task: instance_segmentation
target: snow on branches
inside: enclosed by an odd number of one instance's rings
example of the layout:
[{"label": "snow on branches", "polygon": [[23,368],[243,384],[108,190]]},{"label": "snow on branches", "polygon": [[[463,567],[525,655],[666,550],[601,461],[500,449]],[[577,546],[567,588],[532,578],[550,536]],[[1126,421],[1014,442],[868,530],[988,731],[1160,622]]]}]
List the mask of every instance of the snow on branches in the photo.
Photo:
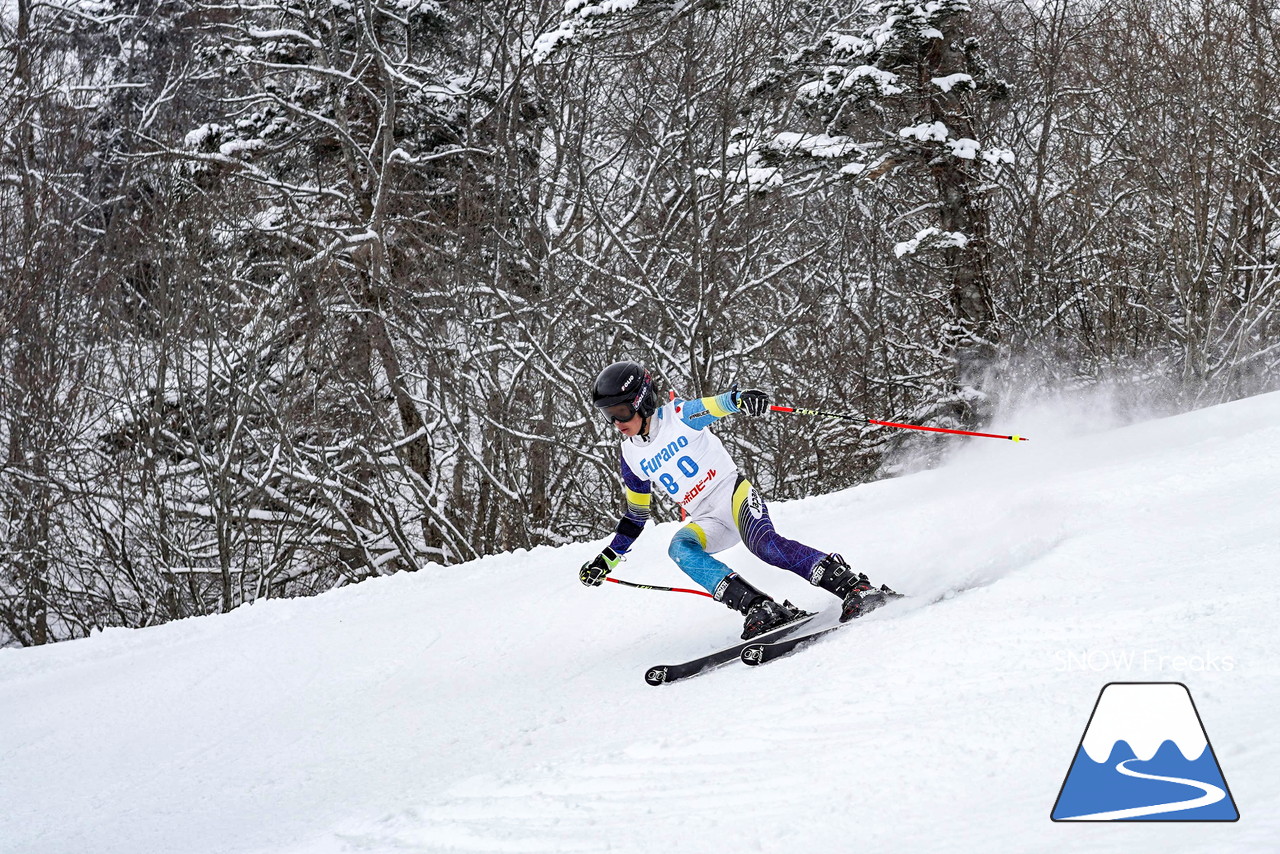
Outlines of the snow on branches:
[{"label": "snow on branches", "polygon": [[944,231],[935,227],[930,227],[921,230],[910,240],[897,243],[894,247],[894,253],[896,257],[901,258],[908,255],[913,255],[922,249],[942,249],[950,247],[962,248],[969,243],[969,237],[959,232]]},{"label": "snow on branches", "polygon": [[562,20],[553,29],[538,36],[533,42],[530,54],[533,63],[540,64],[551,61],[567,48],[585,42],[609,37],[627,26],[642,21],[645,16],[653,15],[662,21],[671,21],[701,10],[715,7],[719,0],[565,0]]}]

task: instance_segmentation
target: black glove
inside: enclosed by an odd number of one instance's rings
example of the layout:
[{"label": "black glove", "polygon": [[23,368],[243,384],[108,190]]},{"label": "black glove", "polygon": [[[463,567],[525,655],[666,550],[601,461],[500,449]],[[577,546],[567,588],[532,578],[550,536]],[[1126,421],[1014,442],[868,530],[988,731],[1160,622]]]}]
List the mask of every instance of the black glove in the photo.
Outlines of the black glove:
[{"label": "black glove", "polygon": [[766,392],[752,389],[735,392],[735,403],[744,414],[753,417],[765,415],[769,412],[770,398]]},{"label": "black glove", "polygon": [[606,547],[599,555],[582,566],[579,573],[581,583],[590,587],[600,586],[608,575],[621,561],[621,557],[612,548]]}]

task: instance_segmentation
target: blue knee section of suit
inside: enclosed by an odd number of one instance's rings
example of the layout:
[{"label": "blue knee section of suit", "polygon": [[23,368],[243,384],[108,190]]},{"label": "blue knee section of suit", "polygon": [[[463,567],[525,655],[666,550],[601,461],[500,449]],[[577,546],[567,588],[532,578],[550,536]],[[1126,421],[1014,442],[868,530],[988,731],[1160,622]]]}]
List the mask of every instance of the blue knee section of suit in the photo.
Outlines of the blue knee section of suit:
[{"label": "blue knee section of suit", "polygon": [[678,531],[671,541],[668,550],[668,555],[692,580],[710,593],[714,593],[721,581],[732,572],[727,566],[706,552],[696,533],[686,528]]}]

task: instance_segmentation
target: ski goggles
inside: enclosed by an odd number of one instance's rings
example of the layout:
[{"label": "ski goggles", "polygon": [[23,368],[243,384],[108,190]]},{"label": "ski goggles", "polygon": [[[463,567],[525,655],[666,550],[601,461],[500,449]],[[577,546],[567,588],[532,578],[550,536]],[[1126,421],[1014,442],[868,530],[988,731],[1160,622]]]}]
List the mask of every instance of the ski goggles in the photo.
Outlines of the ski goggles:
[{"label": "ski goggles", "polygon": [[624,402],[600,408],[602,413],[609,423],[624,423],[628,422],[634,418],[636,414],[636,410],[632,407],[630,403]]}]

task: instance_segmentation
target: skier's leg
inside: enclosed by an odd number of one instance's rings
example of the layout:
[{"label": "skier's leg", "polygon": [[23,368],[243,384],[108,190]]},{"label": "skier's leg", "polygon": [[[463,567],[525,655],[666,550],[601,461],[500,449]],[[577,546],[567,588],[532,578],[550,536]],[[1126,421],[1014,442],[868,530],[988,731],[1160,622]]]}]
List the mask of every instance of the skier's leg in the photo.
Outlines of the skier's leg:
[{"label": "skier's leg", "polygon": [[724,550],[738,541],[737,531],[713,518],[703,518],[687,524],[678,531],[669,545],[668,554],[689,577],[713,594],[715,598],[746,617],[742,637],[748,639],[795,618],[800,612],[788,603],[780,604],[750,584],[709,552]]},{"label": "skier's leg", "polygon": [[865,574],[855,572],[840,554],[821,552],[806,545],[779,535],[775,530],[764,501],[747,479],[739,476],[733,497],[733,516],[741,537],[753,554],[771,564],[794,572],[842,600],[841,622],[870,611],[885,602],[888,588],[874,589]]},{"label": "skier's leg", "polygon": [[776,532],[767,507],[759,493],[745,477],[739,476],[733,495],[732,507],[733,517],[740,535],[750,551],[767,563],[793,572],[810,581],[813,569],[827,554],[797,541],[783,537]]},{"label": "skier's leg", "polygon": [[708,538],[703,526],[696,522],[691,522],[679,530],[673,537],[668,547],[668,555],[694,582],[713,594],[724,579],[733,572],[730,568],[707,552]]}]

